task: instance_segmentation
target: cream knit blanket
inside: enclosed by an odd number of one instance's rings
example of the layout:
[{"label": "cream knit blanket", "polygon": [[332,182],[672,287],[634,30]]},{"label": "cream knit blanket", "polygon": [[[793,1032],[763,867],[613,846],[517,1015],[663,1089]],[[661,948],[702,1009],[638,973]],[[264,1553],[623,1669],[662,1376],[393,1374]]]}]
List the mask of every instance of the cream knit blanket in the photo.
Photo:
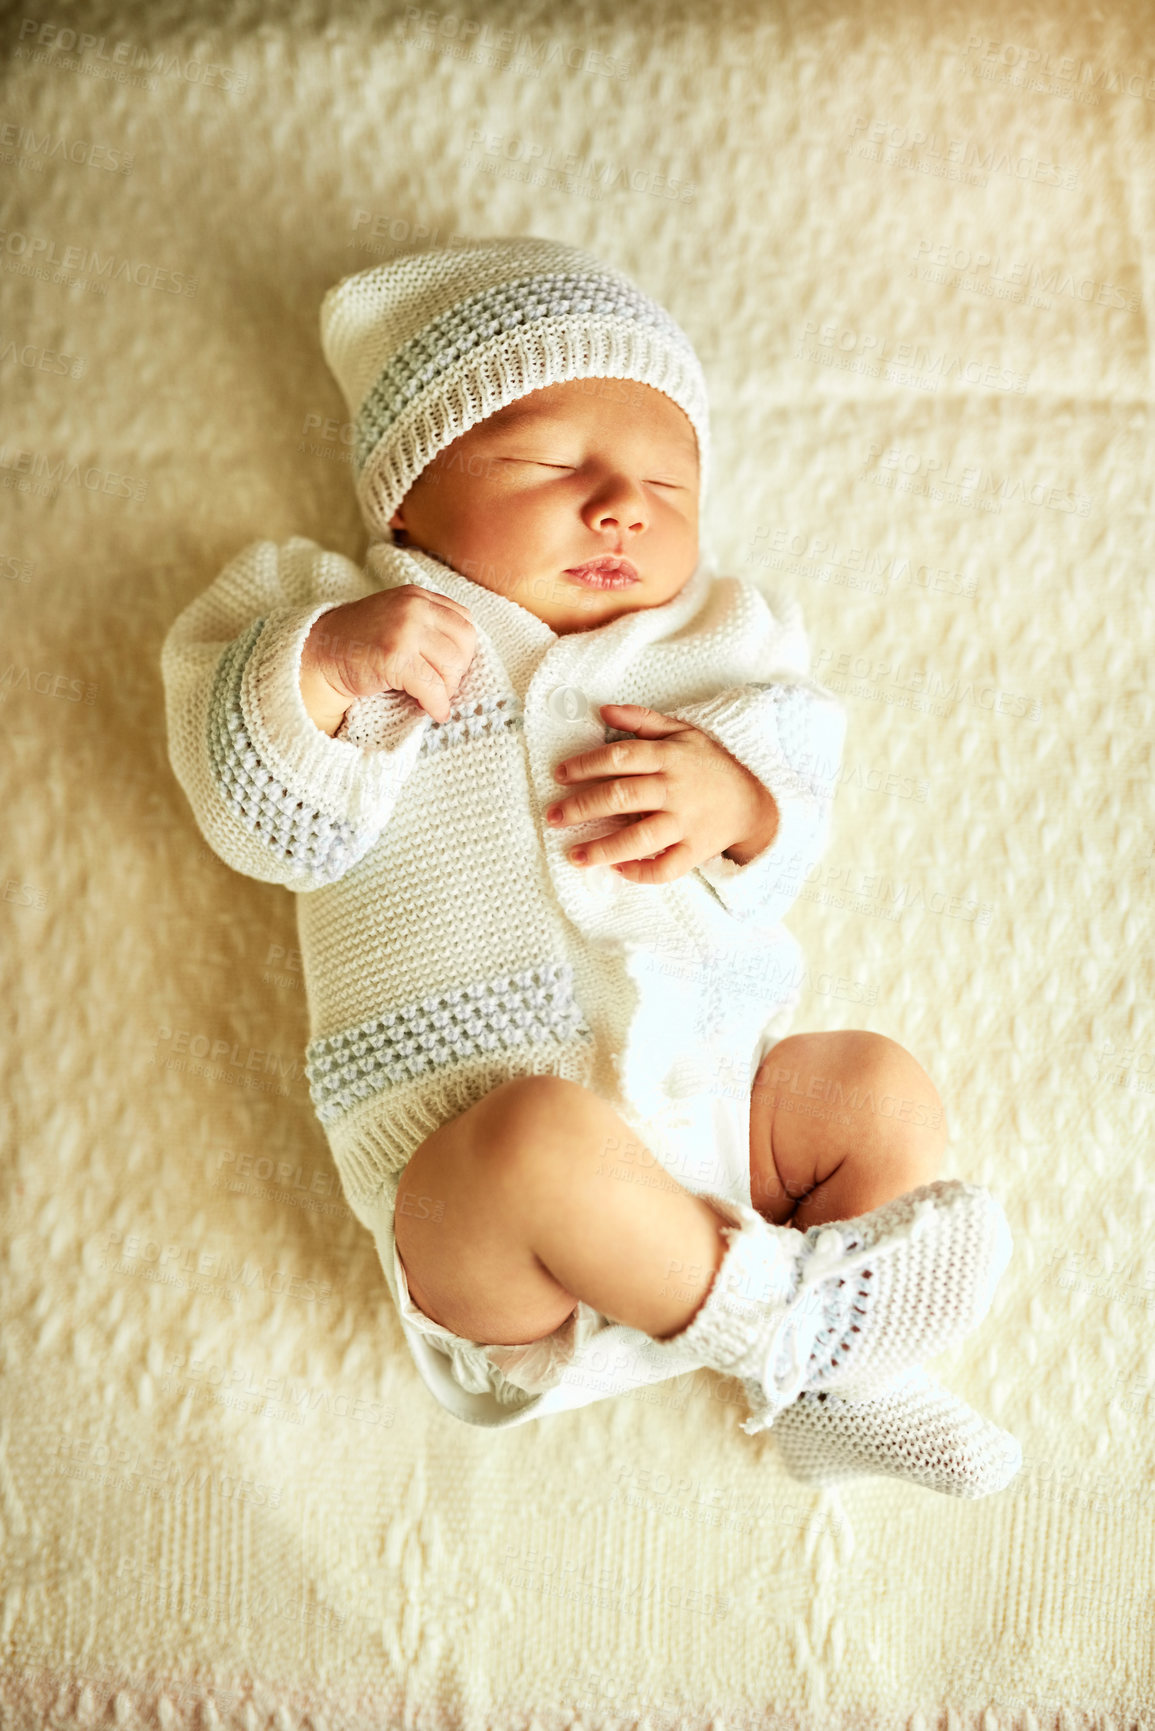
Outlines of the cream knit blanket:
[{"label": "cream knit blanket", "polygon": [[[1151,1608],[1155,1580],[1152,938],[1150,376],[1155,55],[1144,9],[957,11],[767,4],[390,7],[350,0],[234,8],[82,3],[5,17],[2,384],[4,921],[9,962],[0,1444],[0,1724],[15,1727],[377,1728],[992,1731],[1155,1726]],[[362,559],[342,406],[317,343],[320,296],[349,270],[455,233],[555,235],[615,261],[672,310],[701,354],[713,396],[715,562],[803,605],[815,676],[852,711],[829,852],[789,916],[809,969],[795,1028],[875,1027],[909,1047],[935,1078],[952,1125],[945,1173],[994,1187],[1016,1231],[1016,1253],[988,1323],[934,1371],[1023,1442],[1025,1470],[1005,1494],[971,1505],[878,1479],[814,1493],[785,1476],[772,1437],[742,1437],[736,1385],[703,1372],[493,1437],[441,1413],[415,1375],[367,1233],[344,1205],[302,1067],[308,1028],[291,895],[228,870],[202,843],[166,757],[159,649],[174,617],[247,542],[303,535]]]}]

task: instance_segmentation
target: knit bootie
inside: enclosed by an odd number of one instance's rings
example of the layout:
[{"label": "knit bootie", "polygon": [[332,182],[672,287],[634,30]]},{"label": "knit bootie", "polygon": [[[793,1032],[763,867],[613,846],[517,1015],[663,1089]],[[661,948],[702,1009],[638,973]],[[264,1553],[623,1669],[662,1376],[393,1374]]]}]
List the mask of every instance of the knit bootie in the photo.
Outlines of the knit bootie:
[{"label": "knit bootie", "polygon": [[917,1188],[864,1215],[807,1229],[771,1225],[751,1207],[709,1193],[705,1198],[727,1222],[720,1229],[728,1245],[705,1300],[685,1330],[654,1345],[743,1380],[751,1415],[741,1426],[749,1435],[768,1428],[805,1391],[840,1392],[846,1400],[868,1400],[885,1392],[898,1376],[964,1338],[986,1316],[1013,1245],[1003,1208],[989,1191],[966,1182],[940,1180]]},{"label": "knit bootie", "polygon": [[807,1483],[831,1482],[861,1475],[892,1476],[944,1494],[972,1500],[1004,1490],[1022,1467],[1022,1450],[1016,1438],[989,1421],[918,1366],[904,1374],[876,1398],[852,1403],[830,1392],[804,1392],[777,1420],[772,1431],[789,1474]]}]

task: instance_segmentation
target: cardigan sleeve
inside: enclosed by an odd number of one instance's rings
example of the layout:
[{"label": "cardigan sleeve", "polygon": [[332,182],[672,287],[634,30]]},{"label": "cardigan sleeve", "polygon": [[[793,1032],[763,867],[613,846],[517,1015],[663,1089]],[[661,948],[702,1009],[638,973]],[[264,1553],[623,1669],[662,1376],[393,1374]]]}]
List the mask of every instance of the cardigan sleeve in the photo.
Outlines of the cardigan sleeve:
[{"label": "cardigan sleeve", "polygon": [[326,611],[371,593],[375,586],[356,563],[301,536],[285,542],[257,541],[243,548],[171,624],[161,654],[169,760],[207,842],[224,862],[245,875],[304,892],[335,883],[370,850],[389,820],[402,787],[420,751],[429,717],[407,693],[382,694],[372,700],[378,722],[372,749],[324,733],[308,715],[299,687],[302,647],[313,625]]}]

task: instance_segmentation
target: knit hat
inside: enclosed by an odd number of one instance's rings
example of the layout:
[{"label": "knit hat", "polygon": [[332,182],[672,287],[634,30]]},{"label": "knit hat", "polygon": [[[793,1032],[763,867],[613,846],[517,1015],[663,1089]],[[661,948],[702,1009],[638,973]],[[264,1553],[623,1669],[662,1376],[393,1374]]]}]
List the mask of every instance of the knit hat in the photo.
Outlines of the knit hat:
[{"label": "knit hat", "polygon": [[416,251],[342,279],[325,294],[320,311],[321,342],[326,361],[341,387],[354,427],[354,475],[359,506],[375,538],[393,541],[389,520],[419,475],[442,449],[502,407],[544,386],[584,378],[619,377],[660,389],[682,409],[694,426],[699,448],[699,515],[707,493],[709,450],[708,394],[701,365],[687,336],[668,313],[618,270],[574,246],[530,236],[476,240],[464,245]]}]

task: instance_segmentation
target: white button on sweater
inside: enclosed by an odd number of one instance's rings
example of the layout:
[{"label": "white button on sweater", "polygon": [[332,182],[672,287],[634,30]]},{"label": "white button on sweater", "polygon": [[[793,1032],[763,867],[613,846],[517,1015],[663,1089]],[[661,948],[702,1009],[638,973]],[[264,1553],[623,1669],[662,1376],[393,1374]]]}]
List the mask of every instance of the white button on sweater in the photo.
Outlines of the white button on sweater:
[{"label": "white button on sweater", "polygon": [[[302,537],[247,545],[171,625],[162,653],[170,761],[207,842],[236,871],[295,890],[310,1017],[306,1074],[351,1209],[368,1227],[415,1149],[430,1133],[510,1077],[542,1072],[572,1078],[603,1095],[642,1139],[672,1092],[710,1089],[712,1064],[742,1075],[762,1031],[797,1002],[801,949],[781,922],[826,845],[847,717],[837,697],[809,679],[810,651],[796,601],[777,617],[754,584],[699,568],[672,601],[562,637],[518,604],[477,585],[430,555],[377,542],[363,567]],[[560,761],[622,735],[603,724],[599,703],[641,703],[702,729],[760,778],[778,803],[779,827],[772,845],[743,867],[719,855],[669,885],[636,886],[605,865],[578,869],[566,856],[578,841],[609,833],[608,822],[550,827],[543,812],[565,792],[551,772]],[[309,718],[298,687],[301,646],[321,613],[375,591],[412,582],[465,604],[477,631],[476,654],[443,725],[402,692],[354,701],[335,739]],[[417,1358],[437,1396],[473,1423],[509,1422],[602,1398],[605,1385],[550,1392],[519,1412],[455,1390]],[[680,1372],[639,1359],[636,1384]],[[620,1325],[611,1331],[641,1347],[648,1338]]]}]

